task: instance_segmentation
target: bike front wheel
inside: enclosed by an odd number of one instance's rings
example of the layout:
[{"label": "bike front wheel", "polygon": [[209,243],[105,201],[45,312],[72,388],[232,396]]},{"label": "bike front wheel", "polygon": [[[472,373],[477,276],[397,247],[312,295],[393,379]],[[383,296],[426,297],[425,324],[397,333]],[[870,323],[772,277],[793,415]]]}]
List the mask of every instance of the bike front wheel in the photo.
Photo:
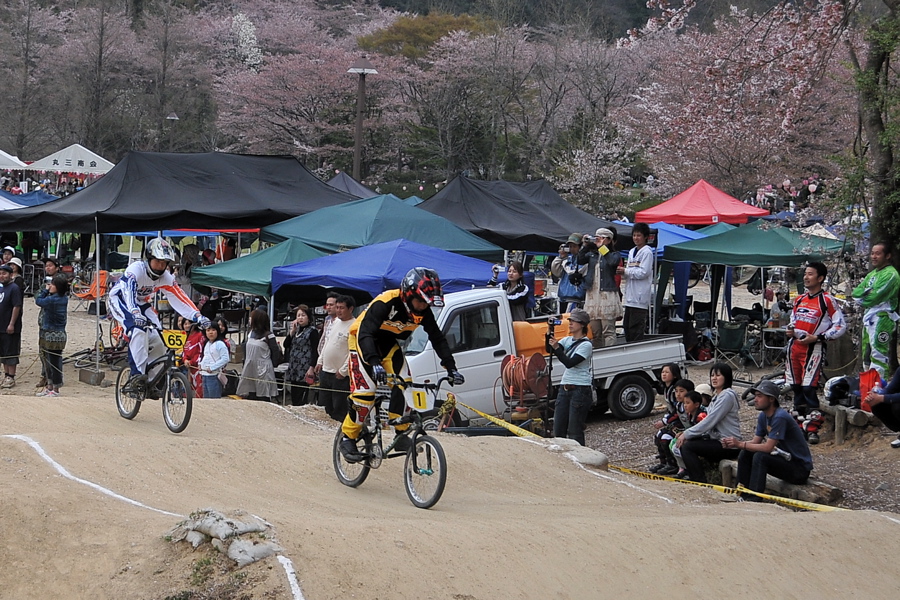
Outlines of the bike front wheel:
[{"label": "bike front wheel", "polygon": [[130,369],[124,367],[118,374],[116,382],[115,395],[117,408],[119,413],[123,418],[131,420],[138,414],[144,397],[143,388],[140,391],[123,389],[130,377]]},{"label": "bike front wheel", "polygon": [[340,450],[340,444],[343,437],[343,433],[339,427],[335,436],[333,446],[333,463],[336,476],[341,483],[349,487],[357,487],[363,483],[367,477],[370,471],[370,467],[363,461],[356,463],[347,462]]},{"label": "bike front wheel", "polygon": [[165,422],[170,431],[174,433],[181,433],[187,426],[190,420],[192,409],[192,389],[186,376],[180,372],[170,372],[167,376],[167,386],[162,405],[163,414]]},{"label": "bike front wheel", "polygon": [[430,508],[438,502],[444,490],[447,474],[447,464],[444,451],[437,439],[428,435],[421,435],[416,438],[415,445],[409,450],[405,459],[404,474],[404,481],[407,494],[410,500],[416,507],[425,509]]}]

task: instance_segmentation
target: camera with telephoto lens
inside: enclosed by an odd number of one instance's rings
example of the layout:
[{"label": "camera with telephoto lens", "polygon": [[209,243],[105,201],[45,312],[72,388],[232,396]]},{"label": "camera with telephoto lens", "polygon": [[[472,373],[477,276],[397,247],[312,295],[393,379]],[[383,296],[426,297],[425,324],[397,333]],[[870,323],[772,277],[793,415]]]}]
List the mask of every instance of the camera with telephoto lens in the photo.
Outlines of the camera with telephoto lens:
[{"label": "camera with telephoto lens", "polygon": [[52,277],[50,276],[46,276],[44,279],[45,284],[47,284],[51,283],[52,279]]}]

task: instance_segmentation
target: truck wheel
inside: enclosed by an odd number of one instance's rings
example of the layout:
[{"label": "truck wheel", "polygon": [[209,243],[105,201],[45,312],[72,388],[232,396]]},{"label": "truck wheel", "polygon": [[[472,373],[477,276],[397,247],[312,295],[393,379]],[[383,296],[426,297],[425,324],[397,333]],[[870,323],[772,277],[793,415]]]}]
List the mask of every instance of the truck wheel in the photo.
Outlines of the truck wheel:
[{"label": "truck wheel", "polygon": [[645,417],[652,411],[655,399],[655,394],[649,381],[638,375],[628,375],[618,378],[612,385],[607,396],[610,409],[615,417],[622,420],[630,420]]}]

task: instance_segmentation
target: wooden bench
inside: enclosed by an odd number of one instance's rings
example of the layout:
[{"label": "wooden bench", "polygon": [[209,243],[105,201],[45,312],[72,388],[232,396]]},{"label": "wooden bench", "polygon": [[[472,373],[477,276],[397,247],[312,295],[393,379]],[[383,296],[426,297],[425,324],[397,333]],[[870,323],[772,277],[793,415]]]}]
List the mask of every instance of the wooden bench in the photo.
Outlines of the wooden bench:
[{"label": "wooden bench", "polygon": [[[836,504],[843,496],[842,490],[824,482],[811,478],[803,485],[791,484],[770,475],[767,476],[765,493],[769,494],[813,503],[831,505]],[[725,459],[719,462],[719,470],[722,476],[723,485],[727,487],[737,487],[737,461]]]}]

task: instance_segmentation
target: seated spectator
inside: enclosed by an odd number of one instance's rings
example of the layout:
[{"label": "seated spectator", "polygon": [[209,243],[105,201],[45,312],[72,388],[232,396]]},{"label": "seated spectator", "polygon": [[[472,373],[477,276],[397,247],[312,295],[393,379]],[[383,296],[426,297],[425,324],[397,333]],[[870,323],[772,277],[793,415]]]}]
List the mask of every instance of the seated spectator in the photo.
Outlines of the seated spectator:
[{"label": "seated spectator", "polygon": [[[792,484],[805,484],[813,467],[811,453],[800,427],[791,415],[779,406],[779,390],[776,384],[768,380],[764,380],[751,390],[755,396],[754,403],[759,413],[754,439],[742,442],[738,437],[725,436],[720,440],[724,448],[740,450],[737,475],[739,483],[749,490],[762,493],[766,487],[766,478],[768,474]],[[757,496],[748,494],[743,496],[744,500],[761,501]]]},{"label": "seated spectator", "polygon": [[[683,410],[681,416],[686,428],[694,426],[705,418],[707,414],[706,408],[702,404],[702,399],[700,394],[694,390],[683,394],[682,406]],[[674,438],[670,443],[669,449],[674,457],[679,469],[675,477],[680,479],[689,480],[689,476],[679,449],[676,444],[676,440]]]},{"label": "seated spectator", "polygon": [[[657,447],[659,463],[648,469],[650,472],[662,475],[671,475],[678,472],[678,467],[674,456],[670,449],[670,444],[677,434],[685,428],[683,401],[684,395],[693,390],[695,385],[689,380],[679,379],[666,387],[672,390],[671,401],[667,393],[667,411],[660,420],[653,424],[657,429],[654,438],[654,442]],[[663,380],[671,376],[672,371],[680,374],[677,365],[665,365],[663,369]]]},{"label": "seated spectator", "polygon": [[[510,308],[513,321],[525,321],[528,316],[529,288],[524,279],[524,268],[521,262],[517,261],[510,262],[507,272],[507,281],[499,285],[506,293]],[[487,285],[493,287],[498,285],[498,277],[500,270],[500,265],[494,265],[493,270],[493,275]]]},{"label": "seated spectator", "polygon": [[[893,432],[900,432],[900,369],[898,369],[882,393],[878,393],[874,390],[869,392],[866,398],[871,408],[874,415],[879,418],[884,425]],[[900,448],[900,434],[899,437],[891,442],[891,447],[896,448]]]},{"label": "seated spectator", "polygon": [[700,459],[705,458],[716,463],[722,459],[735,459],[739,453],[739,449],[722,447],[721,440],[724,436],[741,439],[739,414],[740,404],[737,393],[732,389],[733,375],[732,368],[726,363],[714,363],[710,371],[710,381],[714,394],[708,409],[706,418],[695,425],[688,428],[677,436],[677,446],[680,450],[686,468],[691,481],[706,483],[707,479],[704,467]]}]

